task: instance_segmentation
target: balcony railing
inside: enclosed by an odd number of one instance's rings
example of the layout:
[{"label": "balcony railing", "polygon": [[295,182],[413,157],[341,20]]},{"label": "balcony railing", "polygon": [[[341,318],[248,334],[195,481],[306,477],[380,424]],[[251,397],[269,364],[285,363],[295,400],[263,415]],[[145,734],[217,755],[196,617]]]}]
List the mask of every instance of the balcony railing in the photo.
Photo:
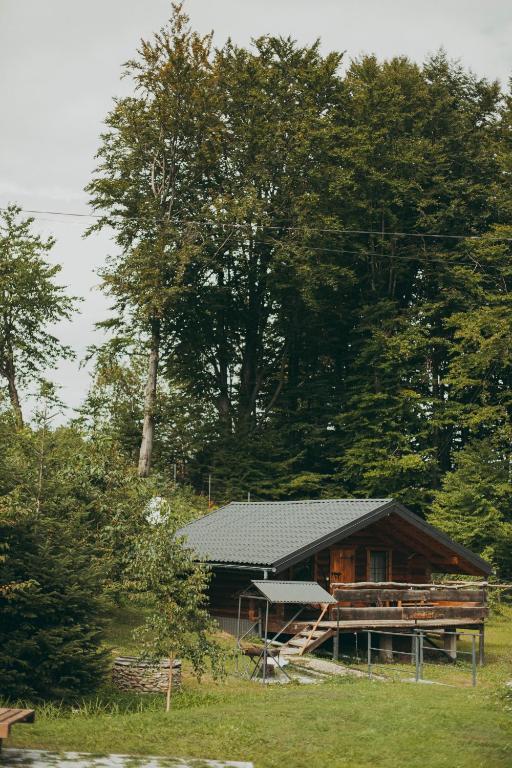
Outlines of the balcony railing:
[{"label": "balcony railing", "polygon": [[332,592],[338,602],[331,612],[331,618],[341,622],[363,622],[386,621],[391,623],[400,622],[434,622],[466,624],[481,623],[488,614],[486,586],[471,584],[449,585],[437,584],[387,583],[361,582],[350,584],[342,583],[332,584]]}]

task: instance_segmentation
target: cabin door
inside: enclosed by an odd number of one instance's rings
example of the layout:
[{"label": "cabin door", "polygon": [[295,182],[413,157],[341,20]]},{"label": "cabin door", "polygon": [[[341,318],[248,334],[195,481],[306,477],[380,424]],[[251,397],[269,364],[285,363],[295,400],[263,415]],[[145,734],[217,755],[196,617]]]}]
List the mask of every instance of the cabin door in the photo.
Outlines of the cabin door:
[{"label": "cabin door", "polygon": [[355,582],[355,548],[341,547],[332,547],[330,558],[330,582],[331,588],[334,583],[341,582],[348,583]]}]

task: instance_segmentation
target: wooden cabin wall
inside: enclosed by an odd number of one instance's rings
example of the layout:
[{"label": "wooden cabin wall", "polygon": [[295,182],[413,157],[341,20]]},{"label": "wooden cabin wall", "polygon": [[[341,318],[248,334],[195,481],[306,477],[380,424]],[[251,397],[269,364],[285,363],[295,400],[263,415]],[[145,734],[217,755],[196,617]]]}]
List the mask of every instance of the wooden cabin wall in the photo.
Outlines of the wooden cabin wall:
[{"label": "wooden cabin wall", "polygon": [[[368,580],[367,565],[367,550],[373,548],[389,548],[391,552],[391,581],[422,583],[430,580],[431,568],[425,557],[403,547],[391,546],[375,533],[363,531],[345,539],[336,545],[355,549],[355,581],[364,581]],[[260,574],[247,570],[218,569],[213,572],[209,590],[209,603],[211,615],[224,616],[236,616],[238,608],[238,593],[247,589],[250,585],[251,579],[260,578]],[[314,556],[314,578],[321,586],[330,592],[330,563],[331,555],[330,548],[325,548]],[[247,618],[254,617],[256,609],[255,601],[242,600],[242,617]],[[294,568],[289,568],[269,578],[294,579]]]},{"label": "wooden cabin wall", "polygon": [[[392,529],[384,536],[376,526],[368,526],[367,528],[341,540],[336,546],[355,550],[355,582],[369,580],[368,567],[368,550],[375,549],[384,549],[390,551],[391,567],[390,577],[392,581],[403,582],[424,583],[430,580],[432,569],[426,557],[416,552],[412,546],[408,547],[404,544],[393,541]],[[316,580],[325,588],[329,590],[331,546],[317,553],[315,557]]]},{"label": "wooden cabin wall", "polygon": [[[247,589],[250,585],[252,579],[256,579],[261,577],[259,573],[246,570],[217,569],[213,571],[210,583],[208,596],[210,613],[215,616],[236,616],[238,611],[238,593]],[[242,600],[242,614],[244,618],[248,618],[249,612],[249,605],[247,600]]]}]

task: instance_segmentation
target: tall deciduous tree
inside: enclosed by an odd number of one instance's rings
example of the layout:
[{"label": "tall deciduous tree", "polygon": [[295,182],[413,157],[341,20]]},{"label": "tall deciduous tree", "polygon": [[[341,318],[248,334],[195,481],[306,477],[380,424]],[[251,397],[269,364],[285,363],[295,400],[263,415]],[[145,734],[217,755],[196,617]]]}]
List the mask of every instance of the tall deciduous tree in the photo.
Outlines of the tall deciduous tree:
[{"label": "tall deciduous tree", "polygon": [[135,96],[117,100],[107,119],[108,131],[104,134],[98,155],[100,162],[95,178],[88,187],[94,207],[105,213],[96,227],[109,225],[115,229],[120,254],[111,258],[103,274],[106,289],[114,299],[117,318],[110,323],[111,327],[139,337],[148,347],[148,366],[145,389],[143,423],[139,460],[139,474],[146,477],[150,470],[154,438],[157,382],[162,346],[163,321],[175,304],[187,266],[198,249],[194,221],[208,200],[204,182],[208,178],[209,158],[215,145],[216,124],[215,93],[210,60],[211,36],[202,37],[191,30],[180,5],[176,4],[169,24],[149,41],[142,41],[137,58],[127,63],[125,74],[134,80]]},{"label": "tall deciduous tree", "polygon": [[19,426],[24,425],[20,397],[20,387],[36,380],[61,357],[68,358],[73,356],[72,350],[61,343],[55,335],[49,331],[49,326],[62,319],[69,319],[75,306],[75,300],[65,294],[63,287],[56,284],[55,279],[61,268],[46,261],[46,256],[55,244],[53,238],[43,239],[32,231],[33,218],[22,218],[20,207],[11,204],[0,213],[0,376],[6,381],[10,400]]}]

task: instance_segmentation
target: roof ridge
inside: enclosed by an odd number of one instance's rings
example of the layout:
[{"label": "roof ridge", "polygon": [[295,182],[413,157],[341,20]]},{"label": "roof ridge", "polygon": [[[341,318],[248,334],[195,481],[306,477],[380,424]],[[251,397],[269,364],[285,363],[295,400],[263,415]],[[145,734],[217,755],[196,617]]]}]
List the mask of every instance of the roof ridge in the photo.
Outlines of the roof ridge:
[{"label": "roof ridge", "polygon": [[225,505],[226,507],[232,504],[256,505],[263,504],[316,504],[338,502],[355,502],[359,503],[370,502],[384,502],[393,501],[392,497],[380,497],[364,498],[352,497],[340,498],[320,499],[283,500],[262,500],[258,501],[238,500],[234,500]]}]

